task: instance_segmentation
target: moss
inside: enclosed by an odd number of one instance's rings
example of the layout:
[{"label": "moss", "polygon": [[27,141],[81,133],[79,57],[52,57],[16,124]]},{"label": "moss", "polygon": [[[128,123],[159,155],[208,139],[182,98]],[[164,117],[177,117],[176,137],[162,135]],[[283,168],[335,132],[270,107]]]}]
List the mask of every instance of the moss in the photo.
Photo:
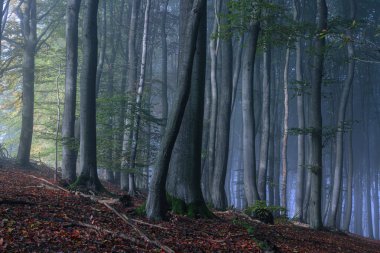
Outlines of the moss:
[{"label": "moss", "polygon": [[110,194],[104,187],[99,180],[99,179],[92,180],[90,177],[84,175],[80,175],[74,183],[69,186],[69,189],[72,190],[78,190],[84,192],[88,191],[92,191],[96,193],[102,192]]},{"label": "moss", "polygon": [[182,200],[178,198],[171,196],[167,193],[167,200],[169,204],[170,209],[176,214],[181,215],[185,215],[191,218],[213,218],[215,217],[213,213],[209,210],[205,203],[200,201],[188,204],[187,204]]},{"label": "moss", "polygon": [[137,215],[143,217],[147,216],[146,215],[146,202],[143,203],[143,204],[135,209]]}]

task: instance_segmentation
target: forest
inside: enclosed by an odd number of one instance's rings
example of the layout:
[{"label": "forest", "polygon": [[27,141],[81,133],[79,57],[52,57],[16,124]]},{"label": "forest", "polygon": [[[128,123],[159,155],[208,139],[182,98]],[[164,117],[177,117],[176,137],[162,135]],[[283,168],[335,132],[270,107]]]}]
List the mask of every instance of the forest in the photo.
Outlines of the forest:
[{"label": "forest", "polygon": [[83,250],[87,252],[380,252],[380,160],[377,156],[380,137],[380,72],[380,2],[375,0],[43,0],[0,0],[0,252],[59,252]]}]

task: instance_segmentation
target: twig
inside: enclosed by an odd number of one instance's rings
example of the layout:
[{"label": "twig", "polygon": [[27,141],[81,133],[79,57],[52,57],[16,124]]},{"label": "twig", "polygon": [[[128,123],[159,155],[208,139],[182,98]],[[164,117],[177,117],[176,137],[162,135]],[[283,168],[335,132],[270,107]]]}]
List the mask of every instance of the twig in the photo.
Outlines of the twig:
[{"label": "twig", "polygon": [[131,221],[131,219],[126,216],[121,214],[116,210],[112,207],[106,203],[103,203],[106,207],[112,211],[118,216],[125,222],[129,225],[137,232],[138,232],[141,237],[147,242],[151,243],[155,245],[163,250],[168,253],[174,253],[174,251],[168,247],[155,240],[151,240],[143,231],[135,226]]},{"label": "twig", "polygon": [[51,186],[59,189],[67,193],[70,193],[70,191],[64,188],[54,184],[42,178],[37,177],[32,175],[29,175],[23,174],[29,177],[31,177],[35,179],[39,180],[46,183],[47,184]]},{"label": "twig", "polygon": [[142,244],[141,241],[135,238],[129,236],[123,233],[117,232],[112,231],[98,226],[85,223],[72,220],[73,219],[69,219],[72,224],[68,224],[78,226],[89,228],[97,231],[113,235],[114,236],[119,237],[126,240],[130,241],[137,244]]},{"label": "twig", "polygon": [[136,223],[138,223],[152,227],[158,228],[166,230],[169,230],[169,228],[163,227],[158,225],[152,224],[142,221],[134,219],[129,219],[132,221]]}]

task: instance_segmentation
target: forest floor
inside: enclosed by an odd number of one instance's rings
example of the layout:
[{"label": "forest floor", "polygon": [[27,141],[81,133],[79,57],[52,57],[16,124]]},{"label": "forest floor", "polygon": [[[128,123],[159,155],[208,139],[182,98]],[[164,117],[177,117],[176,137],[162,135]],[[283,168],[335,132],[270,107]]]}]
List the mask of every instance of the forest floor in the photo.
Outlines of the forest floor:
[{"label": "forest floor", "polygon": [[[11,164],[3,164],[0,169],[0,252],[293,252],[380,252],[380,242],[340,232],[314,231],[301,224],[296,224],[284,221],[279,224],[269,225],[251,219],[236,211],[214,212],[217,218],[213,219],[192,219],[171,214],[167,221],[153,223],[137,214],[136,208],[144,203],[143,197],[132,199],[133,206],[126,206],[126,201],[117,201],[108,197],[86,195],[75,192],[70,192],[54,183],[52,170],[40,166],[33,170],[22,170]],[[122,192],[116,190],[109,185],[105,184],[108,190],[120,195]]]}]

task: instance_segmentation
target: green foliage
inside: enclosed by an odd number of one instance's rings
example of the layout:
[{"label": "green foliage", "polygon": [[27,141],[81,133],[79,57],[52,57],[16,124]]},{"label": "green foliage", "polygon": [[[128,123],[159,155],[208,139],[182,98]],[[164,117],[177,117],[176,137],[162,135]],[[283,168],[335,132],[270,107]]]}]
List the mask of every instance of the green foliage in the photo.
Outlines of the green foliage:
[{"label": "green foliage", "polygon": [[137,215],[143,217],[147,216],[146,215],[146,202],[144,202],[144,203],[135,209]]},{"label": "green foliage", "polygon": [[251,206],[244,210],[245,214],[246,214],[261,221],[265,223],[273,224],[274,222],[274,218],[275,214],[281,213],[282,215],[286,217],[287,210],[283,207],[275,206],[268,206],[265,201],[258,201],[252,206]]}]

